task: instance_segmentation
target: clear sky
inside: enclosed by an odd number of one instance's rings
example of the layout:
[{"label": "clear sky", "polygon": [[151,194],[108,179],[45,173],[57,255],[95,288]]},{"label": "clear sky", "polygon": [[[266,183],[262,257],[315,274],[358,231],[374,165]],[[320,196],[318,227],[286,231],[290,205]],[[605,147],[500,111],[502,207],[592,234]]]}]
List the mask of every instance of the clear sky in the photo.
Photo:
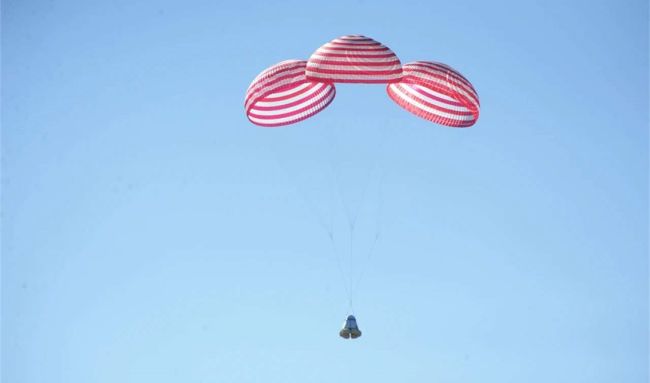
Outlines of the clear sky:
[{"label": "clear sky", "polygon": [[[644,1],[202,1],[12,1],[2,2],[2,380],[7,383],[170,382],[618,382],[648,382],[648,3]],[[410,115],[389,100],[382,85],[341,85],[332,106],[313,118],[288,128],[268,130],[250,125],[242,110],[247,85],[264,68],[288,58],[305,59],[322,44],[344,34],[365,34],[392,48],[402,61],[439,60],[461,71],[475,86],[482,101],[481,118],[472,129],[443,128]],[[332,226],[344,276],[363,274],[353,305],[364,336],[347,342],[336,335],[348,311],[346,288],[324,226]],[[358,213],[350,273],[346,207]],[[372,256],[365,257],[377,232],[382,233]]]}]

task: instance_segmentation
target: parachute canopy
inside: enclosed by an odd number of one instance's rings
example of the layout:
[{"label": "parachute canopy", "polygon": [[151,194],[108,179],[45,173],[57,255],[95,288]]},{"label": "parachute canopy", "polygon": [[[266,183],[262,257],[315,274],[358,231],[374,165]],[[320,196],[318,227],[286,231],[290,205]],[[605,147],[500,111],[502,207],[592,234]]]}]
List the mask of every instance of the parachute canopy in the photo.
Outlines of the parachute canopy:
[{"label": "parachute canopy", "polygon": [[418,61],[404,65],[404,78],[398,83],[387,85],[388,96],[399,105],[415,115],[438,124],[454,127],[469,127],[475,123],[479,115],[479,101],[477,93],[471,83],[457,71],[445,64],[427,61]]}]

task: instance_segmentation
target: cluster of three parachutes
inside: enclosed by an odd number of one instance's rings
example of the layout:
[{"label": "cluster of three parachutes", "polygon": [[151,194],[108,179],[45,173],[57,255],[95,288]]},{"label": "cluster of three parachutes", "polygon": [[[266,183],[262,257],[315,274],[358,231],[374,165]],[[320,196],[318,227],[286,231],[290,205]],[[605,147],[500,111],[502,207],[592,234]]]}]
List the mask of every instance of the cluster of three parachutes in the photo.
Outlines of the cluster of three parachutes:
[{"label": "cluster of three parachutes", "polygon": [[258,126],[273,127],[292,124],[311,117],[325,109],[334,99],[336,92],[335,83],[363,83],[386,84],[388,96],[398,105],[417,116],[438,124],[454,127],[469,127],[478,120],[480,105],[478,95],[472,84],[460,73],[446,64],[429,61],[417,61],[402,65],[400,60],[391,49],[372,39],[361,35],[347,35],[335,39],[317,49],[308,60],[287,60],[274,65],[260,73],[249,86],[245,99],[245,112],[250,121]]}]

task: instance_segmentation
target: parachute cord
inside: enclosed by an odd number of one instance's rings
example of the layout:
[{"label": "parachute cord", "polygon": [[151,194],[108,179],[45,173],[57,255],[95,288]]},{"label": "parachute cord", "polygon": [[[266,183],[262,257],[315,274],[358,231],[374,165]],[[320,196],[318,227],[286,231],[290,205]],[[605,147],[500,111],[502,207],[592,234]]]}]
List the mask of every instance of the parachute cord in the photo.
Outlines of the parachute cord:
[{"label": "parachute cord", "polygon": [[[333,158],[329,160],[335,192],[332,194],[338,194],[340,203],[343,208],[348,225],[349,233],[349,245],[347,278],[343,278],[345,283],[346,294],[348,299],[348,311],[353,312],[353,304],[352,289],[354,285],[353,275],[353,245],[352,245],[355,222],[356,218],[353,218],[353,214],[343,194],[341,178],[341,168],[340,163]],[[330,133],[329,141],[332,152],[335,148],[334,139],[332,138]],[[341,271],[344,275],[343,267],[341,267]],[[338,257],[337,260],[340,265],[340,260]]]},{"label": "parachute cord", "polygon": [[337,249],[333,234],[331,232],[329,236],[331,245],[333,258],[335,259],[338,271],[340,276],[343,283],[344,290],[350,304],[351,306],[351,291],[348,285],[348,279],[345,275],[342,264],[338,249]]},{"label": "parachute cord", "polygon": [[[375,166],[372,166],[368,171],[359,202],[359,205],[354,211],[349,207],[343,194],[340,179],[340,169],[333,166],[332,170],[334,174],[336,183],[336,188],[348,222],[349,236],[349,251],[348,258],[349,266],[348,275],[349,287],[346,289],[349,293],[349,311],[354,312],[354,304],[353,306],[355,283],[355,278],[354,261],[355,257],[354,248],[354,239],[356,231],[356,222],[363,206],[372,177],[372,173]],[[356,266],[360,267],[361,263]]]},{"label": "parachute cord", "polygon": [[[329,224],[313,202],[308,196],[305,190],[302,189],[297,179],[284,163],[279,154],[277,147],[274,145],[268,145],[272,147],[276,162],[289,180],[297,193],[300,197],[305,205],[315,218],[316,223],[326,232],[330,243],[332,256],[335,260],[345,293],[351,303],[351,287],[352,283],[351,279],[351,275],[347,276],[343,268],[340,253],[336,245],[336,241],[334,235],[334,223],[333,206],[329,209],[330,215]],[[335,198],[333,193],[329,193],[331,197],[330,203],[333,203]]]},{"label": "parachute cord", "polygon": [[[352,299],[352,294],[351,289],[353,284],[351,272],[346,273],[344,269],[343,263],[345,256],[343,251],[339,252],[335,245],[333,236],[334,226],[334,209],[337,194],[348,220],[350,216],[348,207],[343,196],[342,189],[340,182],[340,168],[335,158],[341,158],[337,156],[330,155],[328,163],[330,168],[330,193],[332,205],[330,211],[331,234],[330,237],[337,265],[343,284],[348,302],[349,310],[353,308]],[[335,143],[335,140],[330,129],[326,129],[326,140],[329,144],[330,149],[329,152],[331,153],[340,151]]]},{"label": "parachute cord", "polygon": [[[384,195],[383,191],[385,176],[385,171],[384,167],[379,165],[379,172],[380,172],[377,190],[377,210],[375,215],[376,219],[375,224],[375,235],[372,243],[365,258],[360,264],[368,265],[370,260],[375,253],[375,250],[382,236],[383,217],[384,205]],[[360,271],[358,277],[351,288],[351,294],[354,300],[358,292],[362,281],[365,275],[366,267],[360,267]],[[385,131],[382,137],[382,148],[385,141]],[[351,276],[351,280],[355,280],[355,278]]]},{"label": "parachute cord", "polygon": [[355,231],[354,224],[352,224],[348,227],[350,228],[349,245],[349,264],[350,286],[350,303],[351,309],[353,306],[353,298],[354,298],[353,294],[354,278],[353,279],[354,274],[353,261],[354,260],[353,245],[354,235]]},{"label": "parachute cord", "polygon": [[[365,268],[362,268],[354,286],[353,286],[351,294],[354,299],[359,290],[362,281],[365,274]],[[381,237],[381,233],[378,232],[376,235],[364,261],[367,264],[371,258],[378,243]]]},{"label": "parachute cord", "polygon": [[[379,216],[374,238],[370,248],[363,262],[364,265],[368,265],[370,260],[373,256],[377,247],[378,243],[382,237],[381,224],[380,222],[381,218],[381,210],[380,211]],[[364,266],[360,271],[356,283],[351,290],[351,294],[354,298],[359,291],[362,282],[365,275],[366,269]],[[380,203],[381,204],[382,200],[380,200]],[[380,205],[380,210],[382,206]]]},{"label": "parachute cord", "polygon": [[[372,164],[368,170],[367,174],[364,181],[363,186],[357,208],[353,209],[347,201],[343,192],[342,181],[341,179],[342,173],[340,160],[336,161],[334,158],[330,158],[330,166],[335,183],[335,187],[349,225],[354,226],[356,222],[364,202],[367,190],[370,183],[372,172],[376,164]],[[331,150],[334,151],[335,147],[337,152],[339,151],[337,145],[334,144],[334,139],[329,131],[328,138]],[[335,157],[340,158],[340,155]]]}]

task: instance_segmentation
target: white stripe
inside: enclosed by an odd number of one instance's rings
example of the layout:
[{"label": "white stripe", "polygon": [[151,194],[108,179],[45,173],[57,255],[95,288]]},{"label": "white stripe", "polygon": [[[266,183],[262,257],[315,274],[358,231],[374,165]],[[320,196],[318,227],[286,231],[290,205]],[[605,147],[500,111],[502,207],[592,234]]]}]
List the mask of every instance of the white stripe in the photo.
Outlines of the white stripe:
[{"label": "white stripe", "polygon": [[473,115],[464,116],[460,116],[439,111],[422,104],[416,100],[413,99],[404,94],[399,88],[391,84],[390,86],[392,91],[400,97],[403,101],[407,103],[415,106],[422,110],[432,114],[454,120],[461,121],[473,121],[474,119]]}]

